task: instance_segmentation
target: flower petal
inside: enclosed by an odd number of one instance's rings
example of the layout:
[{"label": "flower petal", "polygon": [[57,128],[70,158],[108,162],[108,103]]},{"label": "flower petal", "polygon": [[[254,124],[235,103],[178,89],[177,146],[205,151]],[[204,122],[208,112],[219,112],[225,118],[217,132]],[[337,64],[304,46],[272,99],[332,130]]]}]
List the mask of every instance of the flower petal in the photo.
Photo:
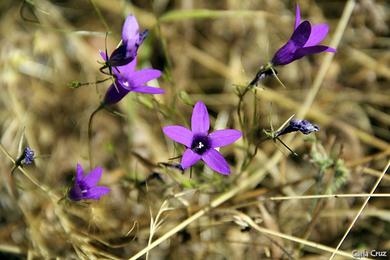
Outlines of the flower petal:
[{"label": "flower petal", "polygon": [[148,94],[162,94],[166,91],[160,88],[147,86],[143,86],[141,87],[136,87],[131,90],[133,92],[143,93]]},{"label": "flower petal", "polygon": [[325,52],[331,52],[335,53],[337,50],[336,49],[331,47],[326,46],[324,47],[329,47],[325,50],[323,51]]},{"label": "flower petal", "polygon": [[297,49],[296,45],[290,40],[288,42],[277,51],[272,59],[271,63],[275,66],[281,65],[285,65],[295,60],[294,55],[294,54]]},{"label": "flower petal", "polygon": [[84,194],[83,199],[89,199],[96,200],[100,199],[100,197],[110,192],[110,189],[108,187],[102,186],[98,186],[90,189]]},{"label": "flower petal", "polygon": [[116,83],[111,84],[111,85],[108,89],[103,100],[103,103],[107,105],[111,105],[116,103],[118,102],[129,93],[130,90],[124,88],[120,82],[121,81],[116,80]]},{"label": "flower petal", "polygon": [[208,135],[211,141],[211,147],[214,148],[225,146],[230,144],[234,142],[239,139],[242,135],[240,131],[232,129],[227,129],[223,130],[218,130]]},{"label": "flower petal", "polygon": [[77,183],[75,183],[73,187],[69,190],[68,195],[69,198],[74,201],[78,201],[82,199],[83,197],[83,193],[82,195],[81,189]]},{"label": "flower petal", "polygon": [[192,132],[194,133],[198,133],[207,134],[210,126],[208,110],[204,103],[202,101],[198,101],[193,109],[191,122]]},{"label": "flower petal", "polygon": [[183,155],[181,162],[181,166],[183,169],[183,170],[188,168],[195,164],[197,162],[201,159],[201,156],[198,154],[194,152],[190,149],[186,149],[186,150]]},{"label": "flower petal", "polygon": [[230,173],[230,169],[228,164],[224,158],[218,151],[214,149],[211,149],[202,155],[202,159],[209,167],[215,171],[224,175],[229,175]]},{"label": "flower petal", "polygon": [[192,132],[188,129],[182,126],[176,125],[172,125],[174,126],[169,126],[163,127],[163,131],[165,135],[166,135],[171,139],[186,146],[187,147],[191,147],[192,140],[193,136]]},{"label": "flower petal", "polygon": [[131,48],[128,49],[127,45],[122,44],[114,50],[111,54],[109,60],[110,65],[113,66],[122,66],[127,64],[133,60],[136,56],[137,49]]},{"label": "flower petal", "polygon": [[307,47],[314,46],[321,42],[327,35],[329,30],[329,26],[326,24],[317,24],[319,25],[314,25],[311,29],[310,37],[309,38],[305,44],[304,47]]},{"label": "flower petal", "polygon": [[126,19],[123,26],[122,31],[122,41],[127,45],[134,46],[139,37],[139,26],[135,16],[131,15],[128,15]]},{"label": "flower petal", "polygon": [[95,169],[91,170],[91,171],[88,175],[84,177],[84,181],[87,186],[91,188],[97,185],[97,184],[101,178],[103,170],[102,167],[96,167]]},{"label": "flower petal", "polygon": [[310,22],[306,21],[304,21],[295,29],[290,39],[295,45],[299,47],[303,47],[308,40],[310,36],[311,32],[311,27]]},{"label": "flower petal", "polygon": [[132,86],[137,87],[142,86],[146,84],[149,81],[157,78],[161,76],[161,71],[156,69],[146,68],[148,69],[144,69],[134,72],[131,76],[131,81],[132,81],[134,85]]},{"label": "flower petal", "polygon": [[298,59],[303,57],[304,56],[318,53],[325,52],[335,52],[337,51],[333,48],[326,46],[322,45],[318,45],[316,46],[306,47],[298,49],[295,53],[295,59]]},{"label": "flower petal", "polygon": [[296,11],[295,20],[294,31],[299,25],[301,20],[300,9],[299,4],[296,5]]},{"label": "flower petal", "polygon": [[135,57],[131,62],[123,66],[117,66],[116,69],[118,70],[114,70],[115,75],[128,78],[129,77],[135,72],[137,63],[137,58]]},{"label": "flower petal", "polygon": [[77,162],[76,171],[76,176],[75,181],[78,182],[82,180],[84,176],[83,174],[83,170],[82,166],[78,163]]}]

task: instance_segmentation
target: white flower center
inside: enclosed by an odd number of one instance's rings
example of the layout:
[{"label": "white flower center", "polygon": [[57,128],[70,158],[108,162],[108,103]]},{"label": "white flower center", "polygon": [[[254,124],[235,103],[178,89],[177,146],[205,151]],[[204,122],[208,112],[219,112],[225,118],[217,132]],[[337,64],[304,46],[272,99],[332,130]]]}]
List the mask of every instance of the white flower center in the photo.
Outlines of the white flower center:
[{"label": "white flower center", "polygon": [[202,149],[205,145],[201,142],[199,142],[197,147],[198,149]]}]

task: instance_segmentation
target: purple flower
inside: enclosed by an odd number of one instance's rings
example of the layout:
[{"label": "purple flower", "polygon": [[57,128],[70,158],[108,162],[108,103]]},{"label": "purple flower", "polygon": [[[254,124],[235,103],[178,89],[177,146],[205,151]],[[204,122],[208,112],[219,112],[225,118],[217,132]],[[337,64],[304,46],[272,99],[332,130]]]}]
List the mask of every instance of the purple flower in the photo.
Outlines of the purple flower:
[{"label": "purple flower", "polygon": [[309,122],[310,121],[304,120],[293,119],[289,122],[288,126],[283,129],[279,131],[275,134],[275,137],[278,137],[285,134],[298,131],[306,135],[310,134],[310,133],[319,131],[320,128],[316,125]]},{"label": "purple flower", "polygon": [[271,62],[273,66],[285,65],[290,63],[307,55],[319,53],[324,52],[337,52],[334,48],[322,45],[317,45],[327,36],[329,28],[327,24],[320,24],[312,26],[309,21],[305,21],[301,22],[300,12],[299,5],[297,5],[296,10],[296,17],[295,22],[294,31],[291,37],[286,44],[277,51],[274,56]]},{"label": "purple flower", "polygon": [[32,164],[35,158],[34,156],[35,156],[34,152],[30,147],[26,147],[24,150],[23,156],[22,154],[23,159],[22,163],[26,165],[28,165]]},{"label": "purple flower", "polygon": [[108,193],[111,190],[107,187],[103,186],[96,186],[101,178],[102,174],[102,167],[98,167],[94,169],[89,173],[85,177],[83,172],[83,170],[80,164],[77,164],[75,180],[74,185],[70,190],[68,194],[69,198],[74,201],[85,200],[89,199],[96,200],[100,199],[100,197]]},{"label": "purple flower", "polygon": [[207,108],[203,102],[198,101],[193,110],[191,123],[192,129],[190,130],[182,126],[176,125],[163,127],[163,133],[173,140],[186,146],[187,148],[182,157],[181,164],[182,168],[185,169],[189,168],[201,159],[212,169],[222,174],[226,175],[230,174],[230,169],[228,164],[224,158],[215,148],[216,148],[228,145],[234,142],[242,136],[240,131],[232,129],[218,130],[208,135],[210,124]]},{"label": "purple flower", "polygon": [[133,15],[129,15],[126,19],[123,26],[122,31],[122,41],[120,46],[114,50],[110,56],[109,60],[106,61],[107,66],[122,66],[127,64],[131,62],[137,56],[137,52],[139,47],[147,36],[148,32],[146,29],[144,32],[139,33],[139,27],[138,23],[136,19]]},{"label": "purple flower", "polygon": [[[105,95],[103,102],[105,105],[109,105],[114,104],[118,102],[126,95],[130,92],[136,92],[150,94],[161,94],[165,92],[163,89],[147,86],[146,87],[146,83],[151,80],[155,79],[161,76],[161,71],[154,69],[150,68],[142,69],[137,71],[136,68],[137,58],[134,58],[129,64],[122,66],[118,66],[113,70],[115,79],[115,83],[111,84]],[[104,52],[100,52],[100,54],[104,60],[107,60]]]}]

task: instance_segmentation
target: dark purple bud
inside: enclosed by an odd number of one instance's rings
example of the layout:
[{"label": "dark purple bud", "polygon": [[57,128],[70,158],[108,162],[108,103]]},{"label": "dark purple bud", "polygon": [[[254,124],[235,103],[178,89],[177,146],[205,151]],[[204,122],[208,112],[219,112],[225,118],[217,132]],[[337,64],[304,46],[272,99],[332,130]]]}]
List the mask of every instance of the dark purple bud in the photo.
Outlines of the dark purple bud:
[{"label": "dark purple bud", "polygon": [[310,134],[310,133],[319,131],[320,127],[316,125],[309,122],[310,121],[304,120],[293,119],[289,122],[288,126],[283,129],[279,131],[275,134],[275,137],[279,137],[279,136],[287,134],[287,133],[296,132],[298,131],[306,135]]},{"label": "dark purple bud", "polygon": [[121,66],[125,65],[129,63],[135,58],[136,54],[135,52],[133,53],[128,52],[126,45],[122,45],[124,44],[121,45],[113,51],[108,61],[107,62],[111,67]]},{"label": "dark purple bud", "polygon": [[24,158],[22,162],[22,163],[26,165],[32,164],[35,158],[34,155],[35,155],[33,150],[31,148],[27,147],[26,147],[24,151]]}]

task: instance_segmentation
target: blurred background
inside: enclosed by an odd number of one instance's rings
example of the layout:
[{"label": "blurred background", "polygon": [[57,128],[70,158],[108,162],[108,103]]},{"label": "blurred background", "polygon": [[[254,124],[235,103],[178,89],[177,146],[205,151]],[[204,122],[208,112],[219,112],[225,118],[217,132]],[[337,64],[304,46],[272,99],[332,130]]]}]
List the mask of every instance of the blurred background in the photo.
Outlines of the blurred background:
[{"label": "blurred background", "polygon": [[[26,171],[38,181],[38,186],[32,183],[18,170],[11,176],[12,163],[3,152],[0,157],[0,257],[6,259],[76,258],[85,259],[127,259],[222,194],[261,171],[266,171],[258,181],[150,251],[149,259],[328,259],[328,252],[262,233],[242,221],[240,213],[247,215],[258,225],[267,229],[335,248],[363,202],[365,198],[345,198],[269,200],[268,197],[349,193],[356,194],[369,192],[389,160],[390,148],[390,70],[389,5],[387,1],[371,0],[350,1],[354,6],[334,56],[306,118],[322,127],[318,133],[282,140],[299,155],[294,157],[280,142],[264,139],[264,130],[276,129],[301,109],[328,54],[310,56],[277,69],[279,78],[287,88],[282,87],[275,78],[269,77],[244,97],[242,110],[246,123],[241,127],[237,117],[238,94],[288,39],[293,31],[296,1],[300,4],[302,18],[314,23],[327,23],[331,29],[323,44],[329,45],[342,18],[347,1],[222,0],[218,1],[191,0],[121,1],[88,0],[26,1],[2,0],[0,6],[0,136],[2,146],[15,160],[20,153],[18,147],[22,137],[37,155],[34,165],[25,167]],[[138,68],[151,67],[164,71],[163,76],[152,84],[165,90],[165,95],[146,95],[131,93],[109,111],[100,111],[94,119],[92,144],[95,164],[105,168],[101,183],[111,188],[111,193],[96,202],[74,203],[52,199],[63,197],[72,181],[78,161],[88,170],[88,118],[98,106],[111,82],[74,88],[68,87],[71,81],[92,82],[106,78],[100,71],[98,49],[112,51],[119,43],[123,21],[130,12],[136,16],[141,28],[150,30],[150,34],[139,50]],[[208,106],[213,129],[233,128],[243,130],[245,138],[220,150],[231,166],[232,174],[228,177],[217,174],[200,163],[183,174],[175,168],[163,166],[158,162],[177,163],[180,159],[169,160],[182,154],[184,148],[163,136],[161,127],[174,124],[189,125],[192,107],[199,99]],[[340,249],[350,252],[354,250],[385,250],[390,248],[390,210],[388,197],[372,198]],[[390,193],[390,177],[385,175],[375,193]],[[283,155],[270,167],[264,168],[276,152]],[[51,189],[50,193],[43,192],[39,186]]]}]

